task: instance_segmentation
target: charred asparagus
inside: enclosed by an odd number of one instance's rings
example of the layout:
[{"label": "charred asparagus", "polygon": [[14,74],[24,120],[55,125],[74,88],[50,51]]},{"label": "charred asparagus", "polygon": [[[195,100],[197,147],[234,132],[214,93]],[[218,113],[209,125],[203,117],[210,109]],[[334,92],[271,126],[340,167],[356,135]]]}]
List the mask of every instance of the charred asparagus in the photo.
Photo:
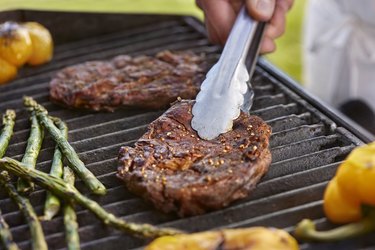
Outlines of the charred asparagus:
[{"label": "charred asparagus", "polygon": [[80,179],[82,179],[89,188],[92,191],[96,194],[100,194],[102,195],[106,193],[106,189],[102,183],[86,168],[84,164],[79,158],[73,147],[69,144],[65,137],[53,123],[53,122],[48,116],[48,111],[44,107],[40,105],[34,100],[30,97],[24,97],[24,105],[28,107],[35,112],[37,116],[39,121],[49,132],[52,138],[53,138],[68,161],[70,166],[74,171]]},{"label": "charred asparagus", "polygon": [[[47,192],[46,200],[44,210],[44,214],[43,219],[45,220],[49,220],[53,218],[58,212],[60,208],[60,200],[54,195],[50,192]],[[62,159],[63,157],[58,145],[56,145],[53,157],[50,173],[51,176],[56,176],[54,177],[62,178],[63,174],[63,164]],[[64,136],[66,139],[68,134],[68,129],[65,123],[59,119],[57,118],[51,118]]]},{"label": "charred asparagus", "polygon": [[[0,159],[5,153],[11,137],[13,133],[14,123],[15,125],[15,119],[16,115],[14,110],[7,110],[4,116],[3,117],[3,125],[4,127],[0,136]],[[5,249],[14,250],[19,250],[18,246],[14,243],[13,238],[8,225],[4,219],[0,209],[0,236],[2,244]]]},{"label": "charred asparagus", "polygon": [[15,124],[15,120],[16,114],[14,110],[6,110],[6,112],[4,116],[3,117],[3,127],[4,125],[2,132],[0,136],[0,158],[4,156],[5,153],[9,143],[11,137],[13,133],[13,129]]},{"label": "charred asparagus", "polygon": [[[80,249],[79,237],[78,230],[78,226],[76,214],[74,210],[73,204],[68,202],[65,202],[63,209],[64,213],[64,219],[66,238],[67,243],[68,247],[69,250],[75,250]],[[66,167],[64,167],[64,176],[63,180],[68,184],[72,186],[74,186],[75,177],[74,174],[70,168]]]},{"label": "charred asparagus", "polygon": [[116,217],[112,214],[105,211],[99,204],[83,195],[73,186],[60,179],[47,174],[38,170],[24,167],[22,163],[10,158],[6,157],[0,160],[0,169],[6,170],[19,177],[35,182],[40,186],[54,193],[54,194],[67,202],[75,201],[78,204],[86,208],[92,212],[106,224],[123,231],[132,233],[139,236],[150,237],[157,237],[165,235],[173,235],[181,233],[181,232],[175,229],[167,228],[158,228],[149,224],[143,224],[131,223]]},{"label": "charred asparagus", "polygon": [[19,249],[15,242],[14,244],[13,238],[9,229],[9,227],[7,223],[5,221],[2,215],[1,210],[0,212],[0,235],[2,244],[5,249],[12,250],[17,250]]},{"label": "charred asparagus", "polygon": [[[30,135],[27,142],[27,145],[24,156],[23,155],[22,161],[25,165],[26,166],[30,168],[35,168],[37,159],[38,156],[42,145],[43,137],[43,130],[41,126],[39,124],[36,116],[33,111],[30,120],[31,118],[31,126]],[[22,179],[18,179],[17,188],[18,192],[23,193],[29,193],[34,190],[34,184],[28,181]]]},{"label": "charred asparagus", "polygon": [[[45,240],[43,231],[41,225],[33,208],[29,200],[18,193],[14,185],[10,181],[10,177],[6,171],[2,171],[0,174],[0,184],[15,203],[16,203],[26,219],[28,223],[30,230],[32,241],[32,248],[35,250],[43,250],[48,249],[47,244]],[[28,168],[26,164],[22,164],[22,168],[25,170],[33,168]],[[26,179],[30,181],[30,178],[24,178]]]}]

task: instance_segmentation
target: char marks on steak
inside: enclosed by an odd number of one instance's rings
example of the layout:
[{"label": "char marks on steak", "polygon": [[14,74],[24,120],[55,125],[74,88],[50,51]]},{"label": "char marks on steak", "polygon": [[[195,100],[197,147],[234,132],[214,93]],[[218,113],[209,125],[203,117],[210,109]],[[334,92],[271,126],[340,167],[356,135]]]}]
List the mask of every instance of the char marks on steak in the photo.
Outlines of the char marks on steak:
[{"label": "char marks on steak", "polygon": [[172,51],[163,51],[154,56],[144,56],[144,55],[132,57],[127,55],[118,56],[108,61],[92,61],[68,67],[58,72],[54,79],[50,82],[50,96],[52,100],[70,107],[112,111],[119,107],[127,108],[132,107],[148,108],[153,109],[165,108],[179,97],[189,99],[194,98],[199,90],[199,87],[205,76],[207,66],[204,55],[197,55],[190,51],[170,52]]},{"label": "char marks on steak", "polygon": [[123,180],[129,190],[152,202],[155,207],[165,212],[175,211],[181,216],[195,215],[222,208],[226,206],[233,201],[242,198],[247,197],[268,169],[271,162],[271,155],[268,147],[271,129],[261,118],[243,113],[234,122],[233,130],[224,134],[213,140],[207,141],[200,139],[190,125],[192,116],[191,112],[193,101],[182,101],[175,104],[160,117],[149,125],[148,130],[136,143],[134,147],[125,146],[120,149],[119,158],[119,166],[117,176]]}]

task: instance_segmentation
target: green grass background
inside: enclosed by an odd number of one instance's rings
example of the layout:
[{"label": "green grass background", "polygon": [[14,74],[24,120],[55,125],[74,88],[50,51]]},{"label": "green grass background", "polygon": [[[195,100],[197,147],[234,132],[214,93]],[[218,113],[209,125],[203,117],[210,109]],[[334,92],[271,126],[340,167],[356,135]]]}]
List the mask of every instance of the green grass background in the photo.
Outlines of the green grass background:
[{"label": "green grass background", "polygon": [[[51,10],[82,11],[109,12],[147,13],[155,13],[178,14],[193,15],[203,20],[203,14],[195,5],[195,0],[101,0],[103,1],[95,0],[0,0],[0,10],[5,10],[21,8],[28,9]],[[301,55],[301,34],[303,17],[306,0],[295,0],[295,3],[287,17],[287,28],[284,36],[277,40],[277,51],[267,56],[273,63],[286,72],[296,80],[301,82],[302,78]]]}]

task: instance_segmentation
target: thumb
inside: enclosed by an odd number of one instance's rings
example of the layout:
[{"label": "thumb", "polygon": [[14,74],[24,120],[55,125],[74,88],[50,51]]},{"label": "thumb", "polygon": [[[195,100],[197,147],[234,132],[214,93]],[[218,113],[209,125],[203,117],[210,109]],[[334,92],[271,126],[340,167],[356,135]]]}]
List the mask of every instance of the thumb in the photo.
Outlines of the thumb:
[{"label": "thumb", "polygon": [[270,20],[273,15],[275,9],[276,1],[277,0],[247,0],[246,3],[249,14],[255,19],[259,21],[266,21]]}]

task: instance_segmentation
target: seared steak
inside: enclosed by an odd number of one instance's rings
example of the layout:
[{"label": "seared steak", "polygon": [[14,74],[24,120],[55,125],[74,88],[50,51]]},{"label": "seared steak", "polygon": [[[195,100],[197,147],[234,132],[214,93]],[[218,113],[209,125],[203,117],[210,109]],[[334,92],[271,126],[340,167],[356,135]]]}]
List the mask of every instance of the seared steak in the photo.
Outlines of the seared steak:
[{"label": "seared steak", "polygon": [[133,57],[126,55],[118,56],[111,60],[107,61],[92,61],[68,67],[58,72],[56,76],[50,83],[50,96],[53,101],[64,104],[69,107],[86,108],[96,110],[107,110],[112,111],[119,107],[136,107],[157,109],[166,107],[178,97],[185,98],[194,98],[198,92],[200,84],[204,78],[206,69],[205,56],[195,54],[189,51],[181,52],[162,51],[155,56],[139,56]]},{"label": "seared steak", "polygon": [[149,125],[148,130],[136,143],[134,147],[125,146],[120,149],[119,156],[119,166],[117,176],[123,180],[129,190],[152,202],[155,207],[165,212],[175,211],[181,216],[201,214],[211,210],[219,209],[226,206],[233,201],[247,196],[267,170],[271,162],[271,155],[268,148],[271,129],[261,118],[243,113],[234,122],[233,130],[224,134],[213,140],[207,141],[200,139],[190,125],[192,116],[191,109],[194,101],[182,101],[175,104],[160,117]]}]

